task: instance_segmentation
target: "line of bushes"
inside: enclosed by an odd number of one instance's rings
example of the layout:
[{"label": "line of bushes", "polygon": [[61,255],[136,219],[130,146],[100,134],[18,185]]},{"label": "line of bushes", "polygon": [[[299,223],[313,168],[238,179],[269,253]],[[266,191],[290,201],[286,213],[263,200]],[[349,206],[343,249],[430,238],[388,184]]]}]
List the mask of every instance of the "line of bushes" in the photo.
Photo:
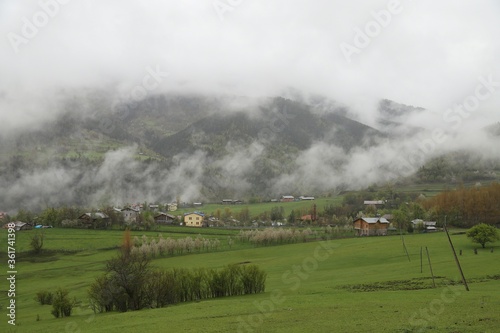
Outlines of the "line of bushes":
[{"label": "line of bushes", "polygon": [[140,240],[138,237],[134,237],[132,252],[134,253],[138,253],[154,258],[160,256],[164,256],[178,254],[182,254],[205,251],[204,252],[216,251],[221,247],[221,242],[217,239],[211,239],[203,238],[200,234],[195,238],[190,237],[175,239],[169,237],[165,239],[161,234],[157,239],[151,238],[149,240],[147,236],[143,235]]},{"label": "line of bushes", "polygon": [[132,246],[126,245],[119,256],[108,261],[106,267],[106,273],[95,280],[88,292],[91,307],[96,312],[118,311],[122,312],[147,308],[157,308],[178,303],[219,297],[258,293],[265,292],[265,282],[267,274],[255,265],[230,265],[217,270],[205,268],[191,269],[153,270],[149,268],[150,258],[142,253],[135,253]]},{"label": "line of bushes", "polygon": [[67,290],[59,288],[54,293],[47,291],[43,291],[37,292],[35,299],[37,301],[42,305],[52,305],[52,315],[57,318],[62,317],[67,317],[71,316],[72,310],[76,303],[76,299],[70,300],[68,294],[69,294]]},{"label": "line of bushes", "polygon": [[256,245],[262,245],[264,246],[281,244],[288,243],[295,243],[300,241],[305,242],[312,237],[315,238],[317,234],[309,228],[303,230],[275,228],[267,228],[263,230],[241,230],[237,237],[241,241],[247,241]]}]

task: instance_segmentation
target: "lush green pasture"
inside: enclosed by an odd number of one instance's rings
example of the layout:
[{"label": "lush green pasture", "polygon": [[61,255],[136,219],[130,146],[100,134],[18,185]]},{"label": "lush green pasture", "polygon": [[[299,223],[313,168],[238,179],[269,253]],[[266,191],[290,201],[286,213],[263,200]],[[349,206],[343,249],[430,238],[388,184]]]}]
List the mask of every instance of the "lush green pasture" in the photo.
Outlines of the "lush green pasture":
[{"label": "lush green pasture", "polygon": [[200,207],[192,208],[183,208],[173,212],[176,216],[186,212],[191,212],[195,210],[204,212],[207,214],[215,213],[219,209],[223,215],[225,207],[226,208],[230,209],[234,217],[244,208],[248,208],[251,217],[253,217],[263,213],[266,211],[270,212],[273,207],[283,207],[286,215],[290,214],[291,210],[303,211],[305,214],[309,214],[308,210],[311,210],[314,204],[316,204],[318,212],[322,211],[325,206],[331,204],[337,205],[342,204],[343,196],[337,196],[335,197],[317,198],[311,201],[306,200],[302,201],[284,202],[267,202],[252,204],[225,205],[218,203],[213,203],[205,204]]},{"label": "lush green pasture", "polygon": [[[313,242],[267,247],[236,246],[219,252],[185,255],[153,260],[153,265],[161,268],[180,267],[219,267],[233,263],[252,262],[268,272],[267,286],[264,294],[223,298],[175,305],[166,308],[124,313],[93,314],[86,306],[86,290],[95,277],[101,273],[106,259],[114,255],[115,251],[108,249],[119,244],[122,236],[119,231],[98,231],[54,229],[47,231],[46,246],[71,250],[86,249],[72,254],[58,254],[50,261],[33,262],[22,260],[17,265],[17,326],[13,328],[6,323],[7,283],[2,281],[0,304],[3,312],[0,331],[5,332],[209,332],[459,332],[497,332],[500,325],[500,279],[500,246],[495,247],[492,254],[489,249],[480,249],[476,256],[473,251],[475,246],[462,234],[452,236],[457,251],[463,249],[463,255],[459,257],[465,274],[470,281],[470,291],[466,292],[461,284],[449,285],[461,281],[448,243],[444,233],[407,235],[405,239],[411,261],[406,256],[399,236],[354,238],[321,242]],[[53,290],[58,287],[66,288],[82,303],[71,318],[55,319],[50,313],[51,307],[38,305],[33,299],[36,292],[44,289]],[[427,258],[424,257],[423,273],[420,272],[420,248],[428,246],[437,286],[433,289]],[[18,232],[19,247],[27,246],[28,233]],[[363,291],[353,292],[352,287],[359,287]],[[5,244],[5,233],[2,229],[2,244]],[[210,229],[202,229],[198,232],[215,232]],[[409,290],[415,286],[424,289]]]}]

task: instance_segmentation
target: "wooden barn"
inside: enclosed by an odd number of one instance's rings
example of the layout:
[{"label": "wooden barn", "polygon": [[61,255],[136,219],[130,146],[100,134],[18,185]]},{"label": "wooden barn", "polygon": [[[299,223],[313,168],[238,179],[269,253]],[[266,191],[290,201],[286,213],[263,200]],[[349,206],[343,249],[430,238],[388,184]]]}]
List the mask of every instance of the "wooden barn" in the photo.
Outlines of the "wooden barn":
[{"label": "wooden barn", "polygon": [[387,235],[387,230],[390,223],[388,220],[382,217],[363,217],[357,219],[353,222],[355,231],[357,236],[362,236],[383,235]]},{"label": "wooden barn", "polygon": [[109,216],[101,212],[97,212],[93,213],[87,213],[83,214],[79,217],[78,218],[79,224],[88,228],[98,229],[102,228],[106,228],[110,226],[110,221]]},{"label": "wooden barn", "polygon": [[164,213],[163,212],[159,214],[155,216],[154,215],[154,219],[157,224],[171,224],[174,222],[175,218],[175,216],[170,214]]}]

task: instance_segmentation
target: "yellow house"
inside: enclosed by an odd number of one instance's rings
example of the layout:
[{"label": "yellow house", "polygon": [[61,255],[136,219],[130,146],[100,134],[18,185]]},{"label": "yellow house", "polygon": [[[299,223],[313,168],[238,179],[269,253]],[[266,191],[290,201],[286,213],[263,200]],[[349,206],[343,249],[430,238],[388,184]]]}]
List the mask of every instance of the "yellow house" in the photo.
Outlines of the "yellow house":
[{"label": "yellow house", "polygon": [[203,227],[204,215],[205,214],[197,212],[193,212],[195,213],[185,213],[184,216],[184,222],[185,226],[198,227]]}]

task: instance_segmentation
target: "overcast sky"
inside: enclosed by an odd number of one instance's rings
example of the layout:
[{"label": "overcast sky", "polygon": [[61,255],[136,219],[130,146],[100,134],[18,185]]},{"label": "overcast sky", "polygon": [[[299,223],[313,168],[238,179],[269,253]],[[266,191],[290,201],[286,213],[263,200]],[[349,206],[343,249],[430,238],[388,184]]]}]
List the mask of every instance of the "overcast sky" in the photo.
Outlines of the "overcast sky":
[{"label": "overcast sky", "polygon": [[[0,4],[0,111],[4,128],[14,129],[52,115],[62,90],[99,89],[113,89],[123,94],[141,84],[151,70],[161,73],[160,85],[147,93],[180,91],[187,92],[218,93],[253,96],[268,96],[284,94],[290,87],[305,93],[322,94],[347,105],[369,124],[373,122],[376,101],[382,97],[406,104],[425,107],[440,118],[446,109],[474,94],[481,76],[500,83],[498,62],[500,58],[500,4],[497,0],[481,1],[424,1],[267,0],[263,1],[237,0],[130,1],[126,0],[47,0],[35,1],[2,0]],[[467,122],[480,126],[499,121],[500,84],[496,84],[494,92],[482,100]],[[370,37],[362,36],[358,31],[368,31]]]}]

